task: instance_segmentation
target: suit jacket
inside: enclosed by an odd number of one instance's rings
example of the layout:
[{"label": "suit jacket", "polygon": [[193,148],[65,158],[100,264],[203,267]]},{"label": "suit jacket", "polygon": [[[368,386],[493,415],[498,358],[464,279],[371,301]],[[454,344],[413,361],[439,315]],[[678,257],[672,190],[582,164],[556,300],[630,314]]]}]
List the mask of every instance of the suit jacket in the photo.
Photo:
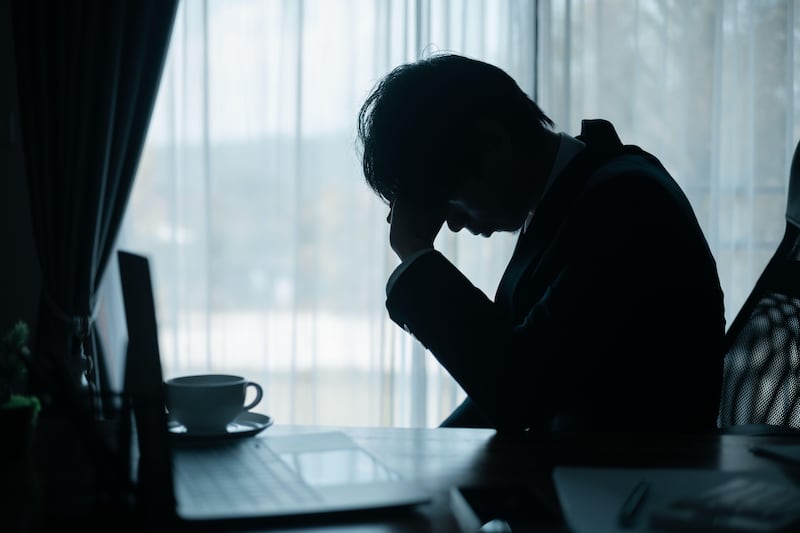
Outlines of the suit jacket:
[{"label": "suit jacket", "polygon": [[437,251],[418,258],[397,278],[386,300],[390,317],[422,342],[455,379],[497,429],[570,430],[713,430],[718,411],[723,359],[721,345],[725,327],[722,292],[714,260],[686,196],[656,158],[635,146],[623,146],[610,122],[584,120],[580,137],[587,146],[571,161],[538,205],[528,230],[522,234],[492,301]]}]

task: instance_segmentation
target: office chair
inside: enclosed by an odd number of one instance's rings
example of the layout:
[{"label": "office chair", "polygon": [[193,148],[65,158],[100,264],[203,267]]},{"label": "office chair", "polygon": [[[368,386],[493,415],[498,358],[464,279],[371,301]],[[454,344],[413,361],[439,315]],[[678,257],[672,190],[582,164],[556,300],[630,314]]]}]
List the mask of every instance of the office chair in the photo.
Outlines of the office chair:
[{"label": "office chair", "polygon": [[798,142],[791,164],[784,236],[725,335],[724,346],[725,359],[718,427],[725,432],[755,434],[800,433],[800,142]]}]

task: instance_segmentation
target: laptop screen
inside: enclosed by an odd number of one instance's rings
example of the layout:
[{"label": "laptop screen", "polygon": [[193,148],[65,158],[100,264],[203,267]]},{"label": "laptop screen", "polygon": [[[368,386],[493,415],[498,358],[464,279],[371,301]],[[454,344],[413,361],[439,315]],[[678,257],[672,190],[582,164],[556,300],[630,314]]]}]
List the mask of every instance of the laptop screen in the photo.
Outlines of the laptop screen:
[{"label": "laptop screen", "polygon": [[124,366],[125,370],[124,391],[133,408],[135,429],[133,441],[134,459],[138,458],[137,481],[137,500],[143,508],[161,513],[173,513],[175,508],[173,484],[171,451],[167,430],[167,418],[164,406],[163,380],[158,341],[157,324],[149,263],[146,257],[122,251],[117,254],[128,334],[128,341]]},{"label": "laptop screen", "polygon": [[125,393],[133,408],[136,438],[130,439],[139,447],[136,492],[137,505],[142,515],[152,519],[211,520],[314,514],[371,509],[406,507],[429,501],[430,495],[415,484],[406,482],[343,433],[336,432],[270,437],[268,446],[267,439],[236,440],[237,445],[227,445],[228,440],[221,441],[219,446],[173,446],[169,430],[164,398],[165,394],[158,342],[157,324],[148,258],[120,250],[118,257],[129,340],[125,360]]}]

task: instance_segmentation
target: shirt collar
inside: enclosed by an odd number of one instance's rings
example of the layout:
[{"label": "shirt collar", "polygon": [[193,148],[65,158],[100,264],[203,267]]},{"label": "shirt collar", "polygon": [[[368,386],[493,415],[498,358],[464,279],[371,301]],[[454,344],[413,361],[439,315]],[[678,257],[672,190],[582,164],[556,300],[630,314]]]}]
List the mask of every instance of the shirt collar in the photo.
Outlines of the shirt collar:
[{"label": "shirt collar", "polygon": [[[585,146],[584,142],[562,131],[559,135],[559,146],[550,172],[547,179],[542,193],[537,202],[537,205],[550,189],[552,185],[570,162]],[[535,206],[531,210],[523,226],[523,233],[527,230],[532,219],[535,210]]]}]

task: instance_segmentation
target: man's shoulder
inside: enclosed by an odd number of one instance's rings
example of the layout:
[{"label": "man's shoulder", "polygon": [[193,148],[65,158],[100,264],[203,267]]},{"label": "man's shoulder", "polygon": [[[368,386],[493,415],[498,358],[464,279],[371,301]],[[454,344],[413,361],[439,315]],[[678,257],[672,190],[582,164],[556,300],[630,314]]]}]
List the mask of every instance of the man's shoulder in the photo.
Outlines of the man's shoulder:
[{"label": "man's shoulder", "polygon": [[635,151],[627,151],[605,161],[595,169],[585,184],[583,195],[588,197],[601,196],[607,201],[626,204],[630,203],[647,204],[652,208],[660,204],[666,205],[680,206],[685,210],[688,206],[688,200],[683,190],[677,182],[658,160],[646,153]]},{"label": "man's shoulder", "polygon": [[596,149],[601,148],[612,149],[616,149],[622,146],[622,143],[613,124],[609,121],[604,119],[583,119],[581,122],[581,133],[575,138]]},{"label": "man's shoulder", "polygon": [[669,175],[659,159],[636,144],[626,144],[622,142],[615,127],[610,121],[603,119],[584,119],[582,123],[581,132],[576,138],[584,143],[588,148],[587,155],[593,156],[597,161],[597,171],[609,168],[629,167],[633,170],[643,170]]},{"label": "man's shoulder", "polygon": [[592,182],[621,175],[638,174],[645,174],[661,180],[672,180],[671,176],[659,159],[636,144],[623,144],[613,124],[605,119],[584,119],[582,123],[581,134],[574,138],[584,143],[585,148],[582,152],[582,167],[593,177]]}]

